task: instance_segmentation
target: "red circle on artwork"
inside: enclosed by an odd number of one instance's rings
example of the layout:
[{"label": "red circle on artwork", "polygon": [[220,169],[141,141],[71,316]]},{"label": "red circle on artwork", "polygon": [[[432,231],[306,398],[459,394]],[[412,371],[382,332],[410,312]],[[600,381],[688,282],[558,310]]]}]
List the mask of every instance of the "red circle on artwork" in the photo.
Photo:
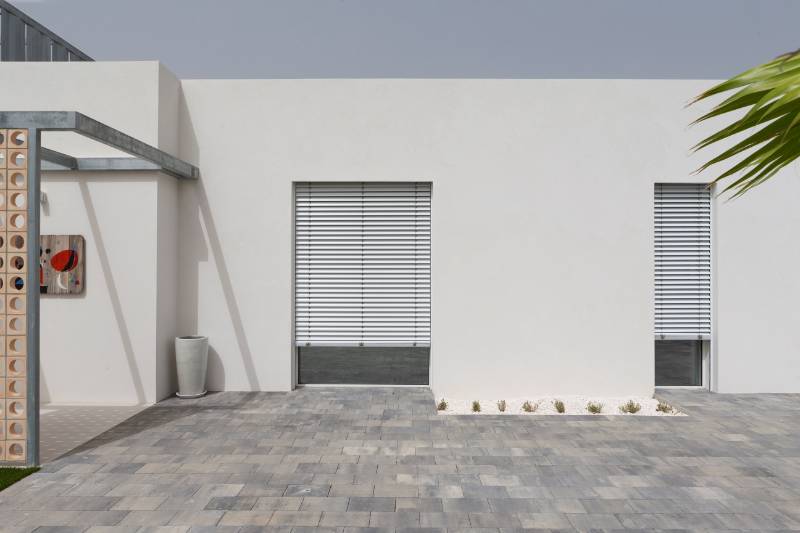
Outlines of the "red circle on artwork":
[{"label": "red circle on artwork", "polygon": [[76,251],[68,249],[57,252],[53,255],[50,260],[51,267],[58,272],[67,272],[72,270],[78,265],[78,255]]}]

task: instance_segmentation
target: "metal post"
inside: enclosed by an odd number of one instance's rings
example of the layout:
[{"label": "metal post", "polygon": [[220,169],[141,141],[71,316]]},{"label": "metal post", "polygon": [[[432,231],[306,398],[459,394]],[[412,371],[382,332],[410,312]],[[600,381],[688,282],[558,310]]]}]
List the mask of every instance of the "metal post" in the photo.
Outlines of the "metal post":
[{"label": "metal post", "polygon": [[28,203],[27,210],[28,216],[27,245],[27,268],[26,285],[28,289],[26,306],[27,322],[27,420],[28,424],[27,449],[27,464],[32,467],[40,463],[39,443],[40,375],[39,352],[40,328],[39,324],[40,312],[39,268],[40,236],[40,200],[41,134],[39,129],[31,128],[28,132]]}]

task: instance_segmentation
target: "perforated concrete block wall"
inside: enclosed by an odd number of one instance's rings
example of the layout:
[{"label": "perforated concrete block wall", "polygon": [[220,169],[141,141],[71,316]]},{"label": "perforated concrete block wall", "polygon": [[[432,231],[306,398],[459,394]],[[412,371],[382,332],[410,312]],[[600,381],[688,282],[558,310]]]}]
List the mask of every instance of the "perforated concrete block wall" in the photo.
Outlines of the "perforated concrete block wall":
[{"label": "perforated concrete block wall", "polygon": [[28,241],[28,130],[0,130],[0,294],[0,379],[2,383],[0,390],[0,427],[0,461],[11,462],[25,462],[27,457],[26,440],[28,436],[26,367],[27,361],[26,297],[28,290],[36,290],[26,286],[27,261]]}]

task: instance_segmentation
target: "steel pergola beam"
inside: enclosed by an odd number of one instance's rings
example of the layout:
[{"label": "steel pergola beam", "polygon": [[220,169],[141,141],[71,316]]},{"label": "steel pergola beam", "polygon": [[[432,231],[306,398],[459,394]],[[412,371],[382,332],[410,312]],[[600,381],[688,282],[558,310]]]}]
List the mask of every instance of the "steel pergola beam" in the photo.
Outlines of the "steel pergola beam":
[{"label": "steel pergola beam", "polygon": [[120,171],[158,171],[162,168],[149,161],[137,158],[128,158],[124,157],[114,158],[73,158],[65,156],[70,159],[59,159],[51,158],[42,153],[42,161],[41,170],[49,172],[68,171],[90,172],[105,171],[115,172]]},{"label": "steel pergola beam", "polygon": [[[139,159],[140,163],[135,163],[129,158],[74,158],[65,154],[42,148],[42,158],[64,169],[81,170],[81,164],[86,168],[82,170],[158,170],[181,179],[195,180],[199,178],[199,169],[195,166],[120,131],[80,113],[71,111],[13,111],[0,113],[0,128],[25,128],[43,131],[73,131],[88,138],[127,153]],[[144,164],[149,162],[152,166]]]},{"label": "steel pergola beam", "polygon": [[[56,168],[64,170],[78,170],[78,160],[75,158],[66,154],[53,150],[41,147],[40,150],[40,156],[43,162],[47,162],[57,166]],[[42,170],[47,170],[46,166],[42,165]]]}]

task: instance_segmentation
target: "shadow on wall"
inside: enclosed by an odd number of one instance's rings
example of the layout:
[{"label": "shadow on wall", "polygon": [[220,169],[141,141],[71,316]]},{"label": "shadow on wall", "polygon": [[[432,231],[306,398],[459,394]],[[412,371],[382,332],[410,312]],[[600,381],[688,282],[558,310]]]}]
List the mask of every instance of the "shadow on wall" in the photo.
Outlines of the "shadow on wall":
[{"label": "shadow on wall", "polygon": [[45,404],[51,402],[51,396],[49,388],[47,384],[45,373],[40,371],[40,379],[39,383],[40,393],[40,404]]},{"label": "shadow on wall", "polygon": [[138,403],[145,403],[146,399],[141,375],[137,365],[129,330],[124,315],[122,306],[112,270],[95,209],[85,179],[78,179],[78,183],[91,230],[93,242],[95,243],[104,280],[110,299],[115,319],[123,346],[125,356],[136,393]]},{"label": "shadow on wall", "polygon": [[[257,391],[261,389],[255,369],[252,353],[244,327],[241,314],[215,222],[213,218],[203,180],[198,147],[191,118],[186,108],[185,98],[180,94],[180,121],[182,126],[181,157],[199,166],[202,174],[197,182],[183,182],[179,190],[181,212],[191,213],[191,217],[181,218],[179,301],[183,303],[179,324],[181,335],[196,334],[207,335],[207,332],[199,332],[199,316],[200,264],[208,261],[210,252],[224,297],[231,327],[235,336],[243,367],[251,390]],[[214,338],[209,334],[208,390],[225,390],[225,375],[222,356],[213,348]],[[229,355],[226,360],[233,361]]]},{"label": "shadow on wall", "polygon": [[[87,247],[94,246],[96,250],[103,282],[108,295],[130,377],[137,403],[142,404],[147,402],[141,373],[137,362],[129,327],[126,320],[124,309],[115,280],[101,226],[88,185],[89,180],[110,182],[133,181],[140,182],[153,180],[153,178],[111,177],[99,175],[88,178],[72,173],[63,173],[55,177],[51,175],[46,176],[47,182],[65,181],[77,184],[90,230],[90,234],[87,238]],[[92,272],[93,283],[88,284],[83,293],[74,295],[42,296],[42,300],[53,298],[76,300],[87,298],[94,283],[101,284],[99,273]],[[46,379],[46,369],[43,368],[40,377],[42,402],[49,402],[52,398]],[[45,204],[42,209],[42,214],[47,217],[50,213],[49,205]],[[51,319],[44,311],[41,318],[43,321]],[[91,324],[86,322],[87,330],[85,334],[90,334]]]}]

